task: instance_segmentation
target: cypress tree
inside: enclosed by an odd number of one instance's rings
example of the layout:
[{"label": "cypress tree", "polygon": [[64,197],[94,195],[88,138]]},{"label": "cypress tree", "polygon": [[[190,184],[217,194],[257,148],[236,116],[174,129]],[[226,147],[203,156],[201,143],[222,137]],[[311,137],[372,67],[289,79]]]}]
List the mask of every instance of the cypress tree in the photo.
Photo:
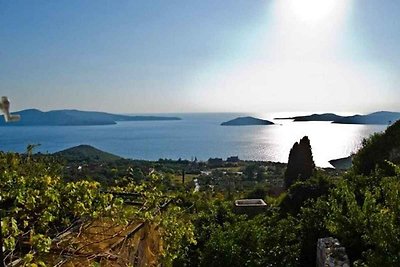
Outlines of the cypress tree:
[{"label": "cypress tree", "polygon": [[286,188],[290,187],[294,183],[299,180],[303,181],[311,177],[315,169],[315,165],[313,160],[312,151],[309,138],[305,136],[298,142],[294,144],[290,152],[289,157],[287,168],[285,172],[285,180],[284,178]]}]

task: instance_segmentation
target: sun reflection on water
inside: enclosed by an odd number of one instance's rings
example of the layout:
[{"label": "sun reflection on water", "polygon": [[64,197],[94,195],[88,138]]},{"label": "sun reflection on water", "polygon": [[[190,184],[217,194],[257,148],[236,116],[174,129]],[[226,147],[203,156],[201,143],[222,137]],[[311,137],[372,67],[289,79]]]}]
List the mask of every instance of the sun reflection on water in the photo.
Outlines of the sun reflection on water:
[{"label": "sun reflection on water", "polygon": [[348,156],[356,151],[360,148],[362,140],[366,137],[375,132],[383,131],[387,126],[378,125],[374,126],[337,124],[333,124],[329,122],[293,122],[290,120],[275,120],[278,125],[262,128],[260,133],[253,137],[253,142],[263,144],[263,148],[259,152],[265,155],[260,156],[269,160],[283,162],[287,162],[289,153],[294,143],[299,141],[304,136],[310,137],[314,160],[317,166],[324,167],[331,167],[328,161],[334,159]]}]

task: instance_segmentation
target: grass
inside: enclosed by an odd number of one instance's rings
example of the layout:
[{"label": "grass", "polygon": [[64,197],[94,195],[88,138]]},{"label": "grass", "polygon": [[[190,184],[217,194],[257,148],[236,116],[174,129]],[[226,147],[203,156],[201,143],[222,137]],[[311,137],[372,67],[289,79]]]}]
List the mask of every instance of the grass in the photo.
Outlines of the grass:
[{"label": "grass", "polygon": [[242,166],[239,166],[235,167],[219,167],[212,170],[217,170],[229,172],[238,172],[242,171]]},{"label": "grass", "polygon": [[[171,177],[171,181],[176,184],[181,184],[182,182],[182,176],[180,175],[175,174]],[[195,178],[199,176],[200,175],[192,174],[185,174],[185,183],[189,183],[193,181]]]}]

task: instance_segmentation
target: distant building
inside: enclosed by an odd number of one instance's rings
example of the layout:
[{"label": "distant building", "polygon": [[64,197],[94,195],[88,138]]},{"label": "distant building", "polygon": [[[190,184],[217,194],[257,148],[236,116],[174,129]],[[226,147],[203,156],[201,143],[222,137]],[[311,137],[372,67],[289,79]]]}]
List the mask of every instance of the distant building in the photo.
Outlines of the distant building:
[{"label": "distant building", "polygon": [[240,161],[239,157],[237,156],[230,156],[232,157],[228,157],[226,161],[232,163],[236,163]]}]

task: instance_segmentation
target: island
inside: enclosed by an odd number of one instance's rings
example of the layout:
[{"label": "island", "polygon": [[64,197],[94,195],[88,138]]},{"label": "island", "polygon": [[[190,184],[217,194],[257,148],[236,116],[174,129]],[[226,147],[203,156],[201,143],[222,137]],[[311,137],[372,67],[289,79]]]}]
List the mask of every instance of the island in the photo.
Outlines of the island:
[{"label": "island", "polygon": [[21,120],[19,122],[7,123],[3,120],[0,120],[0,126],[83,126],[106,125],[112,125],[118,122],[129,121],[161,121],[182,120],[178,117],[150,116],[135,116],[114,114],[94,111],[67,110],[56,110],[44,112],[37,109],[28,109],[17,112],[12,112],[21,116]]},{"label": "island", "polygon": [[248,116],[246,117],[239,117],[229,121],[221,123],[221,126],[242,126],[261,125],[274,125],[274,123],[270,121],[252,117]]},{"label": "island", "polygon": [[322,114],[315,114],[303,116],[287,117],[279,118],[275,118],[273,119],[282,120],[292,120],[296,122],[305,121],[335,121],[340,119],[344,117],[342,116],[340,116],[333,113],[324,113]]},{"label": "island", "polygon": [[280,118],[274,118],[277,119],[290,119],[295,122],[310,121],[329,121],[333,123],[346,124],[369,124],[384,125],[388,125],[392,124],[400,119],[400,112],[380,111],[364,115],[342,116],[331,113],[315,114],[304,116],[300,116]]},{"label": "island", "polygon": [[399,120],[400,120],[400,112],[396,112],[380,111],[381,112],[376,112],[366,115],[357,115],[345,117],[333,121],[333,123],[350,124],[371,124],[390,125],[394,123]]}]

